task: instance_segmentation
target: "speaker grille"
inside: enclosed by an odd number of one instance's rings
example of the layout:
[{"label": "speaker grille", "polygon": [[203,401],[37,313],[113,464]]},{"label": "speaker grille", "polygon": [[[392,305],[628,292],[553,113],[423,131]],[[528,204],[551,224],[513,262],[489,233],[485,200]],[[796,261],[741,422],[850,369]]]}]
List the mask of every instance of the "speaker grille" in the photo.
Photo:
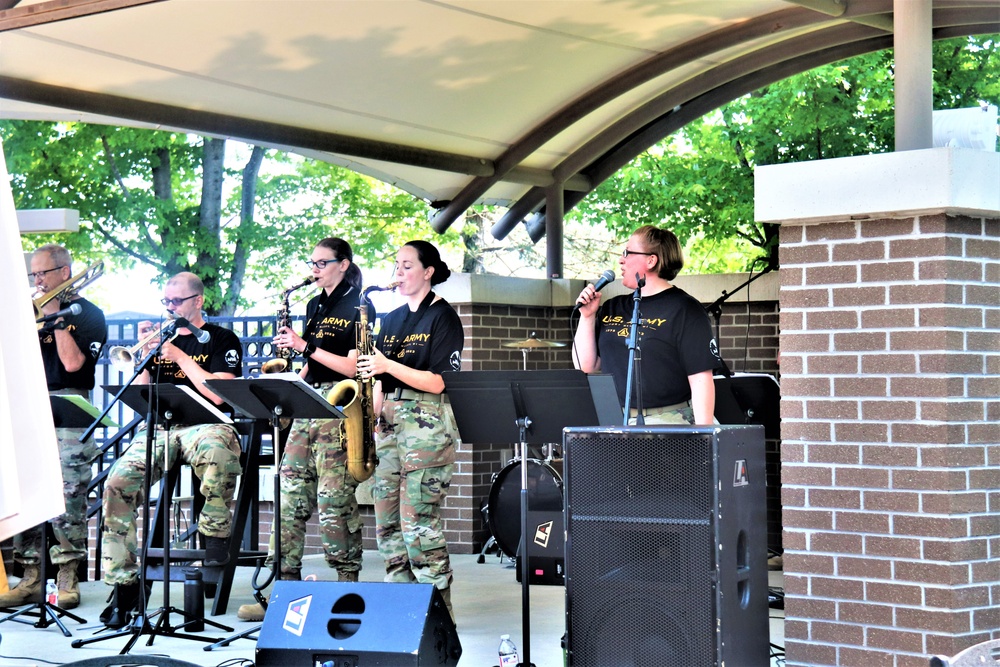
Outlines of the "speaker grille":
[{"label": "speaker grille", "polygon": [[714,636],[712,530],[713,436],[688,432],[675,434],[597,433],[569,434],[566,438],[568,547],[567,613],[571,637],[572,664],[636,666],[678,664],[705,665],[714,663],[713,642],[696,639]]}]

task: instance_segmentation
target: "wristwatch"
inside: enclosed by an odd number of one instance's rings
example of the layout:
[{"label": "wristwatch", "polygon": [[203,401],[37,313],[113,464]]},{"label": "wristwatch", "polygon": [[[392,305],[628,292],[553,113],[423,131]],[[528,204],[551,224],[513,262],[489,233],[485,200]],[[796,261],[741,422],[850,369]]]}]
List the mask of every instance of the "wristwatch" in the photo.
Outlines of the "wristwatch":
[{"label": "wristwatch", "polygon": [[302,356],[306,359],[310,358],[312,354],[316,352],[316,347],[313,342],[309,342],[306,346],[302,352]]}]

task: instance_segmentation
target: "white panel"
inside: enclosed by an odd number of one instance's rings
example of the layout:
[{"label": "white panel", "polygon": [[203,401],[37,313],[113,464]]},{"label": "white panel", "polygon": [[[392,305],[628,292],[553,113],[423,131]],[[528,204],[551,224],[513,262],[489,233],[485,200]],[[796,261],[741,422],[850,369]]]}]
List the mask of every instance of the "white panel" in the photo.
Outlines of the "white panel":
[{"label": "white panel", "polygon": [[34,316],[16,221],[16,215],[2,148],[0,143],[0,283],[5,287],[0,292],[0,312],[4,312],[4,325],[0,330],[0,466],[0,539],[4,539],[65,512],[61,468]]}]

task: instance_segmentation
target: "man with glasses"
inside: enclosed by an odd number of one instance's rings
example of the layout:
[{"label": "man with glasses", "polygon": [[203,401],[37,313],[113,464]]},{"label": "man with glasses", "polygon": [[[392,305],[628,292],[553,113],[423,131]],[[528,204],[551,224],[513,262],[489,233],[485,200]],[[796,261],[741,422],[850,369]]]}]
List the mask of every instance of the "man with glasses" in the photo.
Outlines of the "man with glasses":
[{"label": "man with glasses", "polygon": [[[150,365],[135,381],[142,383],[168,383],[192,387],[205,399],[225,409],[222,399],[208,389],[204,382],[209,379],[230,379],[242,375],[242,348],[239,339],[231,330],[205,322],[203,317],[204,285],[196,274],[185,272],[171,277],[165,287],[162,302],[175,318],[181,318],[209,336],[207,342],[199,342],[194,332],[184,326],[176,329],[177,336],[164,344]],[[147,442],[147,435],[144,427],[133,436],[130,448],[115,462],[106,481],[103,501],[104,519],[102,553],[105,582],[114,586],[111,603],[100,616],[109,628],[124,628],[139,599],[136,526],[138,509],[142,501]],[[225,424],[171,425],[167,452],[170,463],[182,459],[190,465],[201,483],[200,488],[206,502],[196,522],[205,547],[204,567],[218,567],[228,563],[232,500],[240,471],[240,443],[234,427]],[[156,481],[163,475],[165,432],[158,427],[153,450],[151,480]],[[140,322],[139,327],[140,340],[152,332],[152,322]],[[152,351],[159,342],[148,342],[147,350]]]},{"label": "man with glasses", "polygon": [[[629,420],[636,418],[641,408],[646,424],[713,424],[715,399],[713,371],[722,365],[708,316],[699,301],[671,283],[685,263],[677,236],[668,230],[649,225],[636,229],[626,243],[619,262],[623,286],[631,290],[639,289],[641,295],[638,343],[642,354],[637,356],[634,389],[642,391],[631,397]],[[624,406],[629,366],[628,344],[634,304],[632,294],[614,297],[600,305],[600,292],[595,292],[593,285],[587,285],[578,298],[581,317],[574,340],[574,365],[588,373],[602,371],[613,375],[621,402]]]},{"label": "man with glasses", "polygon": [[[92,437],[82,444],[79,440],[85,428],[56,428],[60,457],[66,513],[50,520],[55,540],[49,548],[50,561],[57,566],[58,607],[72,609],[80,605],[78,566],[87,559],[87,489],[93,476],[91,464],[98,453]],[[105,316],[97,306],[78,294],[69,299],[53,298],[42,307],[44,315],[50,315],[73,304],[81,306],[79,314],[55,320],[39,330],[39,340],[49,393],[53,395],[78,394],[90,400],[95,383],[96,362],[107,339]],[[0,607],[14,606],[41,601],[43,583],[40,578],[43,525],[30,529],[14,537],[14,559],[24,567],[24,575],[16,587],[0,595]],[[48,293],[72,277],[70,253],[63,246],[48,244],[38,248],[31,257],[29,277],[33,279],[37,296]]]}]

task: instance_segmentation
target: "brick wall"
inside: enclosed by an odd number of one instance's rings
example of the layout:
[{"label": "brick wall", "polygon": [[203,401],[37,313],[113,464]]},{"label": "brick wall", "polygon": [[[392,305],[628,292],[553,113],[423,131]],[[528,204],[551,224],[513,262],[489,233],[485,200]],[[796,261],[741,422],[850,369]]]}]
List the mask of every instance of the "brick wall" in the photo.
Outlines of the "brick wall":
[{"label": "brick wall", "polygon": [[953,655],[965,647],[1000,634],[1000,517],[996,514],[1000,494],[1000,220],[936,215],[895,220],[868,220],[784,226],[781,233],[781,331],[784,564],[787,665],[881,665],[925,667],[931,654]]}]

